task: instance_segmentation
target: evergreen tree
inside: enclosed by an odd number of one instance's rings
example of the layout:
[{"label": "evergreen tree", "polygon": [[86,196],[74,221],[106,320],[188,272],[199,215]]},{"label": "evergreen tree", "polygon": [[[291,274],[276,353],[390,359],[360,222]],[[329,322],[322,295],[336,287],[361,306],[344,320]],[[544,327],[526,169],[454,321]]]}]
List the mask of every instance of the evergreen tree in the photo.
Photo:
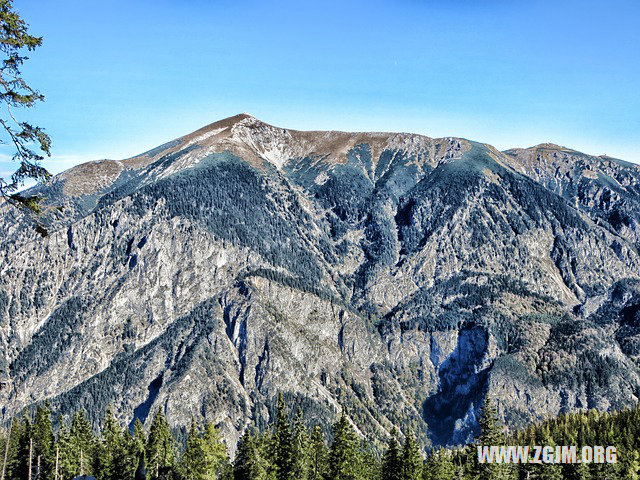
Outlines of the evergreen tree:
[{"label": "evergreen tree", "polygon": [[210,479],[221,478],[228,469],[229,461],[227,449],[223,441],[217,428],[211,423],[206,423],[201,440],[203,455],[205,478]]},{"label": "evergreen tree", "polygon": [[21,473],[20,470],[22,467],[21,460],[19,455],[25,451],[21,451],[21,442],[24,437],[24,432],[25,426],[18,417],[14,417],[10,429],[7,450],[7,456],[5,472],[6,478],[10,480],[20,478],[20,475],[26,473],[26,468]]},{"label": "evergreen tree", "polygon": [[362,439],[360,443],[360,447],[358,452],[357,477],[364,480],[375,479],[381,479],[381,464],[372,444],[364,439]]},{"label": "evergreen tree", "polygon": [[126,458],[127,454],[127,449],[126,440],[123,434],[121,427],[115,418],[112,406],[108,406],[103,424],[101,435],[101,441],[98,445],[97,450],[97,471],[99,478],[106,480],[118,480],[123,478],[128,472],[129,466]]},{"label": "evergreen tree", "polygon": [[90,474],[97,470],[99,480],[146,480],[144,456],[145,448],[157,459],[157,474],[151,473],[150,478],[192,480],[278,480],[277,452],[287,443],[278,441],[288,429],[291,441],[293,466],[290,478],[296,480],[383,480],[390,478],[405,480],[511,480],[516,478],[534,480],[637,480],[640,463],[640,407],[615,413],[573,413],[549,420],[538,425],[531,425],[507,440],[503,438],[496,411],[489,402],[483,407],[480,441],[521,445],[568,445],[567,439],[581,439],[588,445],[616,445],[618,453],[618,464],[522,464],[517,469],[511,464],[483,464],[491,468],[481,469],[477,461],[477,452],[472,445],[453,451],[443,449],[433,452],[422,466],[419,446],[413,434],[408,432],[403,445],[399,447],[395,429],[385,452],[382,465],[368,440],[359,441],[344,412],[334,426],[334,440],[328,452],[321,428],[316,425],[310,437],[298,411],[292,428],[288,423],[282,402],[279,409],[280,429],[277,415],[273,426],[261,434],[245,433],[239,443],[235,463],[230,467],[225,446],[213,424],[207,424],[202,431],[192,422],[177,473],[172,467],[175,462],[174,439],[162,414],[156,414],[146,446],[144,431],[139,421],[134,423],[134,434],[120,428],[110,406],[107,410],[98,442],[82,412],[75,413],[70,428],[60,419],[58,432],[54,442],[51,432],[50,412],[46,405],[37,410],[33,421],[27,413],[12,422],[8,440],[0,431],[0,446],[8,445],[8,459],[5,480],[23,480],[29,477],[29,456],[31,452],[31,480],[53,480],[56,469],[45,467],[44,452],[50,447],[60,480],[70,480],[81,473]]},{"label": "evergreen tree", "polygon": [[253,440],[249,431],[247,429],[238,442],[235,459],[233,464],[234,474],[234,480],[249,480],[255,478],[252,471],[253,455]]},{"label": "evergreen tree", "polygon": [[307,479],[309,475],[311,459],[310,458],[310,441],[308,432],[303,420],[302,410],[298,408],[293,428],[292,457],[293,463],[292,478],[298,480],[298,479],[302,480]]},{"label": "evergreen tree", "polygon": [[157,479],[161,469],[165,467],[173,467],[175,463],[175,443],[165,416],[162,411],[158,410],[154,416],[149,432],[146,451],[149,469],[149,475],[151,479]]},{"label": "evergreen tree", "polygon": [[275,429],[275,463],[277,480],[291,480],[294,466],[293,449],[293,440],[290,426],[287,417],[285,404],[281,393],[278,396]]},{"label": "evergreen tree", "polygon": [[[8,447],[8,432],[0,431],[0,462],[4,462],[4,457],[5,447]],[[0,469],[2,469],[3,468],[1,464],[0,465]]]},{"label": "evergreen tree", "polygon": [[569,470],[569,476],[566,478],[569,480],[592,480],[593,478],[590,470],[588,465],[583,463],[578,463],[580,464],[570,465],[570,467],[576,467]]},{"label": "evergreen tree", "polygon": [[182,477],[194,480],[208,480],[222,477],[228,464],[228,459],[226,447],[222,441],[218,432],[212,423],[207,423],[202,434],[199,433],[194,419],[192,419],[191,426],[188,435],[186,448],[182,456],[180,464],[180,470]]},{"label": "evergreen tree", "polygon": [[382,480],[402,480],[403,478],[402,458],[398,443],[397,437],[398,433],[395,428],[391,431],[391,436],[388,442],[386,451],[383,456],[382,463],[381,476]]},{"label": "evergreen tree", "polygon": [[[479,446],[497,446],[504,445],[505,439],[500,422],[496,405],[488,395],[483,405],[479,422],[481,433],[478,439]],[[512,464],[493,463],[482,463],[477,462],[477,455],[474,459],[476,466],[476,470],[479,480],[508,480],[514,477],[515,470]]]},{"label": "evergreen tree", "polygon": [[311,480],[323,480],[328,477],[329,469],[329,452],[325,442],[323,431],[319,425],[316,425],[313,429],[310,440],[310,463],[308,479]]},{"label": "evergreen tree", "polygon": [[138,457],[134,443],[134,439],[127,428],[123,428],[121,435],[122,441],[121,448],[116,453],[114,457],[114,472],[120,472],[123,476],[119,478],[129,479],[133,477],[138,463]]},{"label": "evergreen tree", "polygon": [[30,454],[32,454],[32,424],[26,408],[23,413],[23,417],[18,428],[16,428],[16,436],[9,441],[15,442],[14,453],[8,465],[9,474],[8,475],[9,480],[18,480],[27,479],[29,475]]},{"label": "evergreen tree", "polygon": [[54,447],[54,436],[52,426],[50,405],[47,401],[44,406],[37,405],[32,434],[33,440],[34,472],[33,471],[34,478],[50,478],[54,467],[55,458]]},{"label": "evergreen tree", "polygon": [[[559,464],[551,463],[539,465],[540,469],[539,468],[540,474],[546,480],[563,480],[564,476],[562,470],[562,466],[558,463]],[[540,444],[547,446],[555,446],[555,443],[549,430],[545,430],[543,433]]]},{"label": "evergreen tree", "polygon": [[631,450],[629,449],[623,453],[627,454],[623,456],[622,459],[620,471],[621,477],[625,480],[640,480],[640,452],[637,450]]},{"label": "evergreen tree", "polygon": [[190,429],[188,433],[185,452],[184,450],[180,463],[179,469],[183,477],[195,480],[204,480],[212,477],[207,477],[206,472],[204,454],[202,443],[195,421],[192,417]]},{"label": "evergreen tree", "polygon": [[478,422],[481,432],[481,433],[478,439],[481,445],[500,445],[504,443],[504,435],[503,435],[496,405],[489,396],[487,396],[481,410],[481,415]]},{"label": "evergreen tree", "polygon": [[60,418],[59,421],[60,426],[57,435],[55,446],[58,458],[58,471],[60,479],[65,479],[73,477],[78,473],[77,464],[75,460],[72,446],[70,428]]},{"label": "evergreen tree", "polygon": [[[139,460],[141,453],[144,457],[147,441],[143,426],[139,419],[135,418],[133,430],[133,435],[127,430],[122,434],[126,441],[127,457],[130,471],[135,472],[139,464]],[[146,468],[145,470],[145,476],[146,474]]]},{"label": "evergreen tree", "polygon": [[[0,74],[0,101],[8,112],[0,118],[0,129],[4,134],[0,142],[4,144],[9,144],[15,147],[13,158],[19,165],[16,171],[8,178],[0,178],[0,199],[5,199],[11,204],[25,207],[37,213],[40,212],[40,198],[32,196],[25,197],[16,192],[26,179],[47,180],[50,176],[46,169],[40,165],[43,155],[50,155],[51,140],[41,127],[34,126],[27,122],[17,120],[14,109],[32,107],[36,102],[44,100],[44,96],[26,83],[21,74],[21,67],[28,58],[24,51],[31,51],[42,44],[42,38],[30,35],[28,31],[28,26],[13,8],[13,0],[0,0],[0,51],[2,55]],[[45,234],[46,230],[39,224],[40,232]],[[41,154],[32,148],[36,145]]]},{"label": "evergreen tree", "polygon": [[334,437],[329,456],[330,476],[331,480],[356,480],[360,478],[357,469],[359,463],[358,454],[358,440],[356,434],[347,419],[344,409],[338,421],[334,427]]},{"label": "evergreen tree", "polygon": [[71,424],[70,434],[71,460],[73,464],[74,475],[89,475],[94,473],[96,446],[97,443],[90,424],[81,410],[74,414]]},{"label": "evergreen tree", "polygon": [[146,446],[147,440],[143,425],[137,417],[134,423],[134,430],[132,442],[132,449],[135,454],[135,458],[138,459],[140,452],[144,453]]},{"label": "evergreen tree", "polygon": [[458,478],[453,460],[453,456],[450,451],[443,449],[439,449],[439,450],[432,452],[428,458],[423,468],[422,480],[453,480]]},{"label": "evergreen tree", "polygon": [[420,480],[422,476],[423,459],[420,450],[413,432],[410,429],[406,434],[402,452],[402,480]]},{"label": "evergreen tree", "polygon": [[270,472],[270,466],[265,454],[264,445],[248,430],[242,437],[239,443],[234,464],[233,472],[234,480],[275,480],[274,472]]}]

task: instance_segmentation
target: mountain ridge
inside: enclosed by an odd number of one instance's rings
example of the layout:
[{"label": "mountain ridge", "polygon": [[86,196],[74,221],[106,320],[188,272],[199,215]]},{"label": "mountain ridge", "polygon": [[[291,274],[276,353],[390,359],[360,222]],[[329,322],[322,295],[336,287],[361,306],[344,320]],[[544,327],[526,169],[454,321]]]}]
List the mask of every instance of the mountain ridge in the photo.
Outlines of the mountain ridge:
[{"label": "mountain ridge", "polygon": [[[174,152],[179,147],[183,148],[195,139],[210,137],[217,137],[226,130],[230,131],[239,124],[246,122],[254,128],[266,128],[285,133],[289,132],[301,137],[317,135],[327,136],[331,135],[348,138],[353,146],[360,140],[371,140],[382,137],[389,141],[394,138],[408,137],[430,141],[438,141],[453,140],[461,142],[473,142],[460,137],[448,137],[434,138],[420,134],[385,132],[366,132],[324,131],[314,130],[304,131],[272,126],[247,113],[241,113],[211,123],[191,133],[177,138],[161,146],[130,158],[121,160],[103,159],[89,161],[72,167],[67,170],[56,175],[56,179],[68,179],[75,176],[96,178],[96,174],[103,174],[102,178],[97,178],[98,182],[94,182],[96,190],[103,186],[104,180],[115,178],[123,170],[129,168],[139,168],[147,165],[162,154]],[[582,155],[586,155],[578,151],[551,143],[543,143],[527,148],[512,148],[499,152],[517,158],[519,153],[543,150],[550,150],[556,152],[571,152]],[[78,194],[92,193],[89,186],[80,182]],[[623,161],[612,157],[604,156],[598,157],[587,155],[591,158],[600,158],[604,161]],[[271,162],[268,155],[260,158]],[[487,144],[482,144],[494,150],[499,151]],[[316,152],[305,152],[310,155]]]},{"label": "mountain ridge", "polygon": [[426,443],[451,444],[467,442],[477,430],[477,408],[486,393],[498,399],[501,416],[514,428],[548,414],[587,408],[611,409],[633,404],[640,395],[640,253],[640,166],[546,146],[500,152],[489,145],[451,137],[441,139],[397,133],[302,132],[270,126],[245,113],[217,122],[130,159],[83,164],[55,177],[51,184],[33,189],[50,204],[65,207],[62,215],[46,217],[51,235],[40,240],[17,212],[0,206],[2,256],[0,260],[0,362],[2,419],[26,406],[47,399],[64,412],[84,407],[95,423],[110,402],[127,425],[133,421],[124,413],[133,411],[145,423],[152,409],[163,408],[175,429],[188,424],[193,411],[218,425],[231,446],[249,425],[265,426],[271,417],[277,392],[284,392],[291,403],[305,406],[306,416],[327,424],[345,407],[358,430],[382,442],[394,426],[412,426]]}]

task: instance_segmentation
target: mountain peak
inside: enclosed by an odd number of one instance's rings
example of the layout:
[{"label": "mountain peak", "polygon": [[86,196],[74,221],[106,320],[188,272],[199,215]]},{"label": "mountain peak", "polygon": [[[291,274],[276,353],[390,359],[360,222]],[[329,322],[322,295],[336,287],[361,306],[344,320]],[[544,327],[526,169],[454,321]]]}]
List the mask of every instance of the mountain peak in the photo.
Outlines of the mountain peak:
[{"label": "mountain peak", "polygon": [[504,151],[503,153],[512,154],[516,154],[520,152],[536,152],[542,150],[558,151],[569,152],[574,150],[567,147],[556,144],[549,142],[545,142],[530,147],[524,148],[518,147],[509,149]]},{"label": "mountain peak", "polygon": [[568,148],[563,146],[548,142],[546,142],[528,148],[528,150],[537,150],[541,149],[554,150],[572,150]]},{"label": "mountain peak", "polygon": [[231,127],[242,122],[255,123],[263,123],[258,119],[248,113],[244,112],[214,122],[203,127],[188,135],[189,136],[195,134],[199,132],[201,133],[212,129],[225,128]]}]

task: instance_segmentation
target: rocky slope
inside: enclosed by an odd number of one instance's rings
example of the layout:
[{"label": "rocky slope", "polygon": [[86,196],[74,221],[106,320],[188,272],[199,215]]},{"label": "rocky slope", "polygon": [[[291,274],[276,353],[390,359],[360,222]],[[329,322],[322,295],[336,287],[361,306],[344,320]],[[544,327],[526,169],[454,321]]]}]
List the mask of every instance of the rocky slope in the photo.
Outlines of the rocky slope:
[{"label": "rocky slope", "polygon": [[46,399],[66,413],[84,407],[96,423],[111,402],[123,422],[148,421],[155,408],[164,408],[173,426],[186,425],[193,414],[216,422],[232,447],[248,424],[268,422],[278,390],[304,410],[308,420],[328,423],[343,406],[359,431],[382,441],[394,425],[423,432],[422,441],[443,444],[465,442],[475,433],[477,408],[486,392],[496,397],[505,420],[514,427],[559,412],[583,408],[616,409],[636,402],[640,391],[640,167],[611,158],[594,157],[549,144],[500,152],[490,146],[456,138],[434,139],[418,135],[383,133],[303,132],[273,127],[243,114],[213,124],[132,159],[86,163],[55,177],[51,185],[37,189],[50,205],[64,207],[63,215],[46,214],[51,234],[41,239],[19,213],[0,205],[0,402],[3,421],[23,407]]}]

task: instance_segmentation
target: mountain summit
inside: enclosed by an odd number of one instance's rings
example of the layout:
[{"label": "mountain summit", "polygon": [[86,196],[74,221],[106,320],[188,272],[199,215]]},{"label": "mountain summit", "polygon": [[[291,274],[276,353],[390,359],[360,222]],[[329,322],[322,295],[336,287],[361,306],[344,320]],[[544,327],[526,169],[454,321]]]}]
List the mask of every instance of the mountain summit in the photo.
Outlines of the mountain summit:
[{"label": "mountain summit", "polygon": [[173,426],[187,425],[194,414],[218,424],[231,446],[251,423],[263,427],[271,417],[278,391],[316,421],[329,422],[344,408],[359,432],[383,440],[395,426],[412,426],[436,445],[469,441],[476,432],[478,406],[487,393],[497,400],[501,416],[514,428],[550,414],[588,408],[615,409],[635,403],[640,393],[640,167],[619,160],[592,156],[550,144],[501,152],[488,145],[457,138],[433,138],[403,133],[306,132],[274,127],[244,113],[212,124],[128,160],[89,162],[56,176],[50,185],[35,189],[52,205],[64,206],[63,216],[47,218],[51,235],[40,239],[16,211],[0,205],[0,272],[0,401],[4,422],[22,408],[47,399],[64,413],[83,407],[95,423],[111,403],[121,420],[148,422],[154,409],[163,408]]}]

